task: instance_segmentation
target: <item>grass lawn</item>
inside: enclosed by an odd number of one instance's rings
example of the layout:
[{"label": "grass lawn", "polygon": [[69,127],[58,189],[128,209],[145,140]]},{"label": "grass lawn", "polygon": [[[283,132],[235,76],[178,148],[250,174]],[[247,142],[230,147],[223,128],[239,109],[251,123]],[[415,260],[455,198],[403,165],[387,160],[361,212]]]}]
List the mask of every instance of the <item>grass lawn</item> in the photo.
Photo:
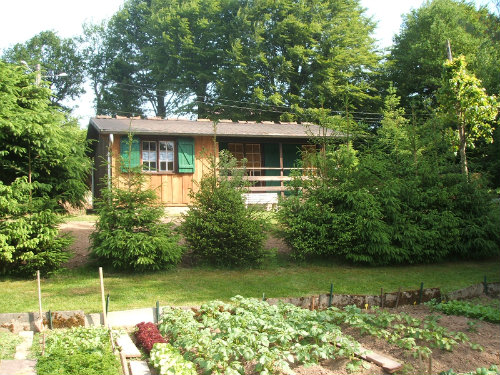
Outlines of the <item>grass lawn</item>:
[{"label": "grass lawn", "polygon": [[[203,302],[215,299],[226,300],[237,294],[247,297],[262,297],[263,292],[268,297],[304,296],[329,292],[330,283],[334,283],[334,293],[347,294],[379,294],[382,287],[386,292],[395,291],[401,286],[403,290],[418,289],[423,281],[425,287],[439,287],[445,292],[480,283],[486,274],[488,281],[500,281],[498,270],[498,259],[478,262],[459,262],[398,267],[365,267],[341,265],[327,262],[301,265],[289,264],[282,266],[277,265],[264,269],[242,270],[217,270],[206,268],[180,268],[170,271],[143,274],[104,272],[106,293],[110,293],[110,311],[145,307],[153,307],[158,300],[161,305],[197,305]],[[101,307],[99,278],[97,267],[66,271],[41,281],[42,295],[42,306],[44,310],[83,310],[87,313],[99,311]],[[36,280],[19,280],[0,277],[0,312],[19,312],[38,311],[38,304]]]}]

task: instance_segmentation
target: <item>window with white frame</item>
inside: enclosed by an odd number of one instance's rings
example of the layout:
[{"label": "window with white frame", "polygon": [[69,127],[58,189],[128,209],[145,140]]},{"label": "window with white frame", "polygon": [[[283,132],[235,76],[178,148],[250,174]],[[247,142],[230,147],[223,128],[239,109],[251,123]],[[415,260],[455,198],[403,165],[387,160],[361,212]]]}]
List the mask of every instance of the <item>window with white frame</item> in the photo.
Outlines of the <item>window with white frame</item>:
[{"label": "window with white frame", "polygon": [[142,141],[142,168],[144,171],[157,172],[174,172],[174,141]]}]

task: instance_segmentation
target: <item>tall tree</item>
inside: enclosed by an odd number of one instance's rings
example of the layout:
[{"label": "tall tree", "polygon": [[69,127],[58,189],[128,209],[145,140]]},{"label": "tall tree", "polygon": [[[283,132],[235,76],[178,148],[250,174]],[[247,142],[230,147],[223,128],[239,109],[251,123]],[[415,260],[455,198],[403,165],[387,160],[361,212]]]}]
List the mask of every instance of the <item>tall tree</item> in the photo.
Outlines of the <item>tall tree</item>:
[{"label": "tall tree", "polygon": [[84,91],[83,85],[84,79],[84,61],[82,55],[78,52],[78,47],[74,40],[70,38],[66,39],[60,38],[54,31],[43,31],[30,39],[24,43],[19,43],[4,52],[3,59],[14,64],[20,64],[23,60],[34,71],[38,63],[40,66],[40,74],[42,79],[49,81],[52,92],[51,100],[53,104],[64,107],[63,101],[68,100],[73,100],[79,97]]},{"label": "tall tree", "polygon": [[26,75],[24,66],[8,64],[0,60],[0,181],[9,186],[16,178],[25,177],[33,188],[32,196],[43,196],[52,202],[60,204],[66,202],[76,205],[81,204],[88,189],[85,182],[90,168],[90,160],[86,157],[85,134],[78,126],[76,120],[69,118],[65,112],[50,104],[50,90],[43,84],[35,85],[36,73]]},{"label": "tall tree", "polygon": [[108,21],[99,25],[87,25],[83,39],[89,62],[87,66],[96,95],[96,110],[98,114],[139,115],[144,114],[148,109],[152,108],[156,115],[163,117],[173,112],[184,99],[184,92],[174,83],[178,75],[165,68],[172,66],[171,49],[166,50],[161,46],[162,34],[155,34],[151,25],[152,21],[151,1],[139,0],[128,0],[120,10]]},{"label": "tall tree", "polygon": [[474,5],[464,0],[428,0],[420,8],[413,10],[404,16],[400,33],[394,37],[394,43],[389,59],[389,77],[394,83],[402,100],[404,105],[408,105],[410,100],[416,96],[420,99],[435,99],[435,94],[441,83],[442,64],[446,57],[446,51],[447,39],[451,42],[453,54],[466,56],[469,63],[470,70],[475,73],[478,78],[482,80],[488,93],[497,95],[500,91],[500,66],[498,62],[500,58],[500,21],[497,15],[492,14],[484,7],[476,9]]},{"label": "tall tree", "polygon": [[375,25],[365,16],[358,0],[327,1],[311,0],[249,0],[128,0],[122,9],[113,16],[107,27],[105,42],[114,53],[106,73],[109,84],[103,94],[109,108],[116,113],[120,105],[123,112],[137,112],[126,99],[143,109],[147,102],[161,117],[176,107],[185,112],[197,112],[198,117],[229,117],[235,119],[276,119],[292,105],[304,107],[339,107],[347,99],[359,108],[369,107],[377,95],[371,83],[378,61],[371,34]]},{"label": "tall tree", "polygon": [[462,173],[468,177],[469,171],[467,160],[466,151],[467,147],[473,147],[478,140],[482,138],[491,143],[494,129],[491,124],[495,119],[498,113],[499,105],[495,97],[487,95],[481,85],[481,82],[472,74],[467,70],[467,66],[464,56],[446,62],[443,77],[442,86],[439,91],[438,98],[441,108],[441,112],[445,120],[451,124],[458,134],[458,146]]}]

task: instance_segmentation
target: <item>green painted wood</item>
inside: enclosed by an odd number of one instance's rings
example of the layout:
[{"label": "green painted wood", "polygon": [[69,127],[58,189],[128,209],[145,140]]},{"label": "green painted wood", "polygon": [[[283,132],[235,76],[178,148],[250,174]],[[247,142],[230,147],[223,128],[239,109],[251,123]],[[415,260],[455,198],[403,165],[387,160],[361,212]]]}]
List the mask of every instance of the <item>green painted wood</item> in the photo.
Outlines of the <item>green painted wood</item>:
[{"label": "green painted wood", "polygon": [[[282,148],[283,150],[283,168],[291,168],[296,167],[296,162],[301,159],[301,150],[302,144],[283,144]],[[290,175],[290,170],[284,172],[285,177],[286,176]]]},{"label": "green painted wood", "polygon": [[194,138],[178,138],[178,173],[194,173],[195,167]]},{"label": "green painted wood", "polygon": [[[262,148],[264,163],[264,167],[280,168],[279,143],[262,143]],[[265,176],[280,176],[280,170],[264,170]],[[265,186],[280,186],[280,181],[267,181]]]},{"label": "green painted wood", "polygon": [[[120,146],[121,168],[121,172],[128,172],[130,168],[131,170],[140,166],[140,142],[138,137],[134,136],[130,145],[128,136],[120,136]],[[129,150],[130,152],[130,160],[129,157]]]}]

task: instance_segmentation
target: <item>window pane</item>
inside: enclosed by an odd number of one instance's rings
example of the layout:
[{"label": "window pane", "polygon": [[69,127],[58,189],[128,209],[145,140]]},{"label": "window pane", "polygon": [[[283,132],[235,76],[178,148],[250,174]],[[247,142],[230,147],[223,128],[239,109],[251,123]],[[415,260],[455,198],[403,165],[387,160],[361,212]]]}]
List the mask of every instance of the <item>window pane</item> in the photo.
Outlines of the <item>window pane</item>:
[{"label": "window pane", "polygon": [[166,151],[161,150],[161,148],[160,146],[159,159],[160,161],[164,161],[167,160],[167,151],[165,150]]},{"label": "window pane", "polygon": [[159,147],[160,151],[165,150],[167,149],[166,142],[161,141],[159,145]]},{"label": "window pane", "polygon": [[149,161],[154,161],[155,163],[157,159],[157,155],[156,151],[150,151],[149,154]]},{"label": "window pane", "polygon": [[157,166],[156,162],[150,162],[150,169],[151,171],[155,171],[157,170]]},{"label": "window pane", "polygon": [[156,151],[156,142],[149,142],[150,146],[150,151]]},{"label": "window pane", "polygon": [[172,142],[167,142],[167,149],[168,151],[172,151],[173,153],[174,149],[174,143]]},{"label": "window pane", "polygon": [[165,161],[160,161],[160,171],[166,171],[167,169],[167,162]]},{"label": "window pane", "polygon": [[174,163],[172,162],[168,162],[168,169],[169,171],[173,171],[174,169],[174,165],[173,167]]}]

